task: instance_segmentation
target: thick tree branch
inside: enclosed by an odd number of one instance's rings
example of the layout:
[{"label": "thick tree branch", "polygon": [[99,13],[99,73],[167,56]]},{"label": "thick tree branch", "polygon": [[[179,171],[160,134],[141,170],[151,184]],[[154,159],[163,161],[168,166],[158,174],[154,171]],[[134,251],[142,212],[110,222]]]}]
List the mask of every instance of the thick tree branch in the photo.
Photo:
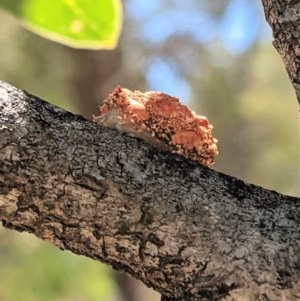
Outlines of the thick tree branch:
[{"label": "thick tree branch", "polygon": [[295,90],[299,104],[300,104],[300,34],[299,36],[300,28],[300,1],[296,0],[262,0],[266,18],[272,29],[274,39],[273,44],[280,55],[285,65],[287,72]]},{"label": "thick tree branch", "polygon": [[253,185],[204,167],[191,161],[154,148],[142,141],[101,126],[62,110],[0,81],[0,219],[5,227],[33,233],[38,237],[64,249],[102,261],[141,280],[166,296],[180,300],[238,300],[240,295],[249,300],[300,300],[300,199],[283,195]]}]

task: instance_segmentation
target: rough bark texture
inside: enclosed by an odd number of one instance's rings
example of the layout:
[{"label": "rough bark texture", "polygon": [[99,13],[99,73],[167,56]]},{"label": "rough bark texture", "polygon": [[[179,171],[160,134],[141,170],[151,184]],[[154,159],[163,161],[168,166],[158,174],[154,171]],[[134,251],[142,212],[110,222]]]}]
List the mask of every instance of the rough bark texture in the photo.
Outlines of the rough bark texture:
[{"label": "rough bark texture", "polygon": [[295,90],[299,104],[300,104],[300,32],[300,0],[262,0],[266,18],[272,29],[274,39],[273,44],[280,55],[285,65],[287,72]]},{"label": "rough bark texture", "polygon": [[[70,55],[73,62],[74,69],[70,76],[70,87],[71,97],[82,115],[91,120],[96,111],[95,109],[107,95],[107,91],[113,90],[114,87],[121,83],[127,87],[132,86],[133,82],[137,88],[143,86],[139,81],[141,75],[137,72],[130,72],[128,69],[125,76],[124,69],[119,66],[124,66],[122,63],[123,58],[121,50],[123,46],[121,42],[116,49],[109,51],[102,51],[75,49],[68,49]],[[118,286],[120,294],[119,301],[139,301],[139,291],[137,285],[138,282],[124,274],[116,272],[114,275],[115,282]],[[140,282],[138,285],[141,286]]]},{"label": "rough bark texture", "polygon": [[248,300],[300,300],[300,199],[279,194],[217,172],[175,155],[158,150],[142,141],[97,125],[54,106],[0,81],[0,219],[5,227],[33,233],[38,237],[52,243],[58,247],[102,261],[141,280],[172,300],[221,300]]}]

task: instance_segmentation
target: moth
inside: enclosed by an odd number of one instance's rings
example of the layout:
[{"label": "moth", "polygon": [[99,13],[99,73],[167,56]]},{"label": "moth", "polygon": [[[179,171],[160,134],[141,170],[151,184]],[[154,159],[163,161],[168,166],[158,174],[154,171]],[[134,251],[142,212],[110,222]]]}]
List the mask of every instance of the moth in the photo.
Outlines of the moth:
[{"label": "moth", "polygon": [[132,91],[118,86],[114,90],[103,102],[99,108],[100,112],[100,116],[94,116],[94,121],[107,127],[113,128],[133,136],[140,138],[157,147],[185,157],[208,167],[212,166],[218,153],[217,146],[217,140],[212,135],[212,131],[213,127],[205,116],[201,116],[190,110],[187,106],[180,104],[179,99],[157,91],[143,93],[139,91]]}]

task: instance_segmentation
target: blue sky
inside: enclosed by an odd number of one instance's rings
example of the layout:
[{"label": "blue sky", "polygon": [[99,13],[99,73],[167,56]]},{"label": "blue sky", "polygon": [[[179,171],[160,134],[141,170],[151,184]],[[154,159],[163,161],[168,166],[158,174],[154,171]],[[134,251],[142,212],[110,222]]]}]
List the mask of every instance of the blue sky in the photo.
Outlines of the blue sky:
[{"label": "blue sky", "polygon": [[[188,0],[184,1],[178,0],[129,0],[127,7],[128,13],[142,24],[137,30],[140,39],[148,43],[164,43],[165,40],[174,35],[189,35],[198,43],[207,45],[211,47],[215,45],[221,46],[229,55],[236,56],[242,54],[258,40],[261,42],[270,42],[271,38],[271,32],[266,22],[263,17],[262,8],[262,3],[258,0],[231,0],[224,13],[221,18],[217,19],[201,6],[201,0]],[[160,90],[172,95],[178,96],[183,102],[187,101],[190,95],[190,88],[183,78],[181,78],[175,64],[170,60],[156,56],[148,58],[146,69],[146,74],[150,90]]]}]

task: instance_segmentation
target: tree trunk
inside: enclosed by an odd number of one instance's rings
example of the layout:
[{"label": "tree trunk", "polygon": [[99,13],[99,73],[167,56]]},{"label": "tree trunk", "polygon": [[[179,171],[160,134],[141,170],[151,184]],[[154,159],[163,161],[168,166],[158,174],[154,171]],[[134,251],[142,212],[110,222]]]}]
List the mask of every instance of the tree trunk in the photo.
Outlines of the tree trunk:
[{"label": "tree trunk", "polygon": [[285,65],[287,72],[295,90],[299,104],[300,104],[300,76],[299,78],[300,70],[300,34],[299,36],[300,28],[299,17],[300,5],[300,1],[296,0],[262,0],[266,18],[272,29],[274,39],[273,44],[280,55]]},{"label": "tree trunk", "polygon": [[5,227],[33,233],[38,237],[64,249],[104,262],[141,280],[147,285],[173,300],[238,300],[242,297],[246,300],[300,300],[300,199],[264,189],[212,170],[173,154],[161,151],[142,141],[88,121],[83,118],[64,111],[0,81],[0,219]]}]

